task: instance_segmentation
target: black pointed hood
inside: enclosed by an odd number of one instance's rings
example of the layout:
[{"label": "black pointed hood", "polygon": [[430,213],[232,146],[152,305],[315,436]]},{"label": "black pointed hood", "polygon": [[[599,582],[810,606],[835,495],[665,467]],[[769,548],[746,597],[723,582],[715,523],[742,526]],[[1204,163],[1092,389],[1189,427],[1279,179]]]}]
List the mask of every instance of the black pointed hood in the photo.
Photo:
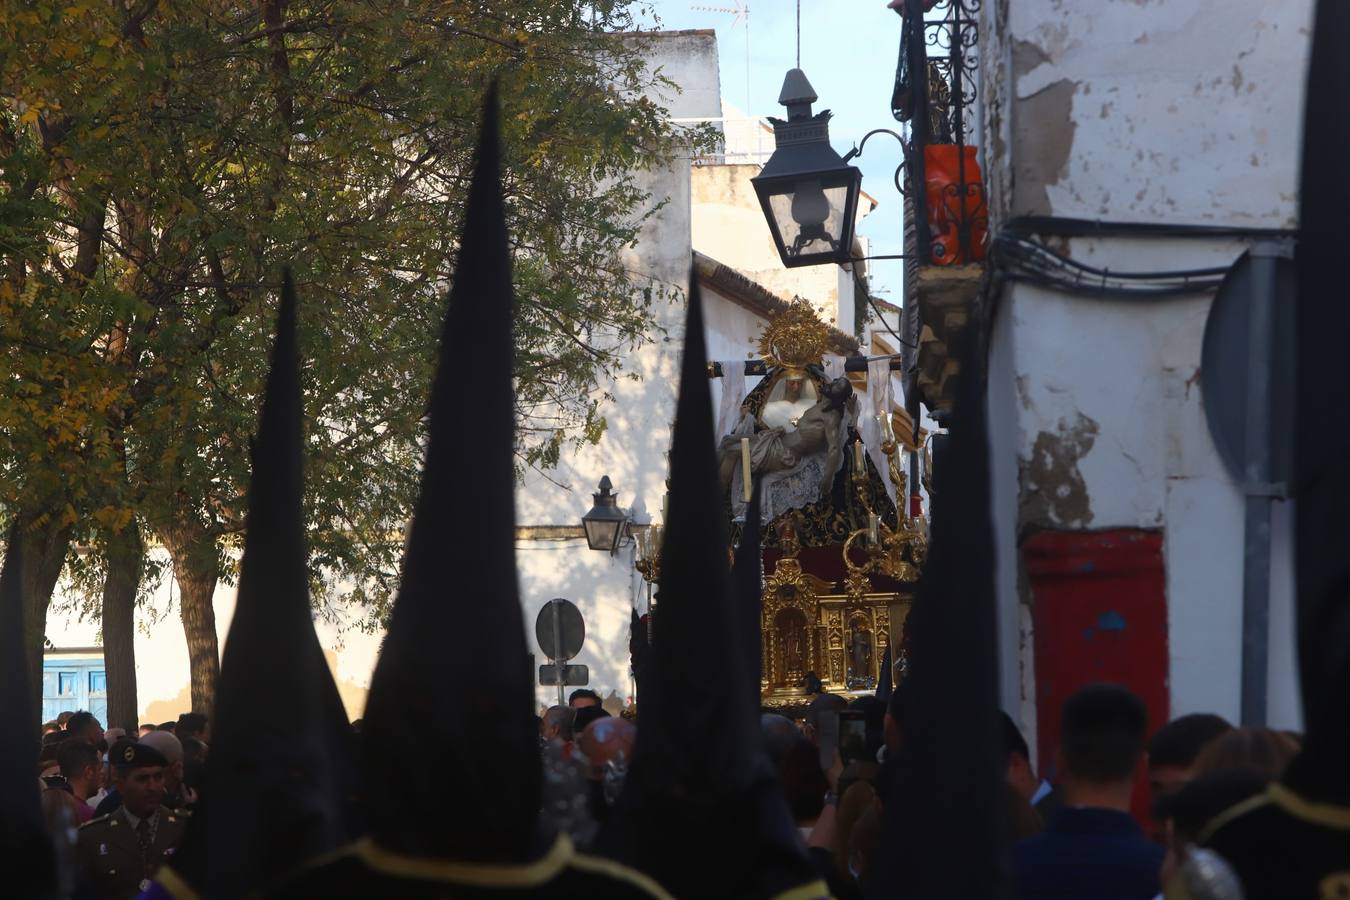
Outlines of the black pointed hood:
[{"label": "black pointed hood", "polygon": [[683,360],[671,455],[669,515],[662,550],[662,572],[651,659],[643,689],[634,759],[617,812],[602,836],[601,849],[652,876],[675,896],[770,897],[817,882],[762,746],[758,712],[745,687],[749,679],[728,556],[729,538],[716,461],[713,416],[708,382],[701,300],[696,279],[691,278]]},{"label": "black pointed hood", "polygon": [[1303,753],[1290,767],[1285,780],[1309,798],[1350,806],[1350,643],[1350,521],[1344,513],[1350,503],[1350,424],[1340,412],[1350,407],[1350,382],[1344,376],[1341,345],[1350,325],[1350,306],[1345,302],[1344,249],[1347,231],[1345,209],[1350,200],[1350,178],[1343,163],[1350,144],[1350,119],[1325,111],[1342,109],[1350,86],[1350,60],[1343,45],[1350,34],[1350,9],[1342,2],[1322,1],[1317,4],[1305,103],[1299,238],[1297,250],[1295,445],[1296,485],[1296,563],[1299,665],[1306,735]]},{"label": "black pointed hood", "polygon": [[6,861],[5,889],[17,897],[54,898],[57,884],[53,847],[46,833],[39,800],[40,784],[36,767],[41,747],[37,713],[33,706],[24,645],[22,588],[22,553],[18,522],[9,529],[5,558],[0,573],[0,686],[0,784],[0,850]]},{"label": "black pointed hood", "polygon": [[903,745],[898,760],[888,765],[883,784],[884,845],[905,848],[905,853],[879,855],[875,896],[977,900],[1003,896],[1001,846],[1006,803],[998,699],[998,651],[988,453],[983,388],[983,370],[973,337],[963,363],[949,446],[937,471],[931,547],[908,622],[911,635]]},{"label": "black pointed hood", "polygon": [[352,839],[349,807],[356,773],[350,726],[312,624],[303,516],[302,409],[297,332],[297,301],[290,271],[286,271],[271,365],[257,433],[251,448],[252,463],[248,519],[235,611],[226,641],[213,712],[213,738],[205,775],[209,785],[172,866],[181,878],[200,893],[213,898],[230,898],[269,884],[301,864]]},{"label": "black pointed hood", "polygon": [[762,659],[762,633],[761,628],[763,568],[760,511],[761,483],[755,479],[733,567],[733,579],[736,585],[735,610],[747,679],[754,707],[758,708],[761,697]]},{"label": "black pointed hood", "polygon": [[[499,168],[498,104],[495,87],[486,99],[477,159],[429,407],[429,440],[420,493],[405,552],[401,584],[384,647],[372,681],[363,731],[368,746],[369,822],[376,843],[404,853],[469,861],[522,861],[535,852],[540,791],[540,765],[532,678],[519,599],[514,551],[514,415],[511,269]],[[453,800],[452,812],[414,797],[400,759],[435,766],[438,794]]]}]

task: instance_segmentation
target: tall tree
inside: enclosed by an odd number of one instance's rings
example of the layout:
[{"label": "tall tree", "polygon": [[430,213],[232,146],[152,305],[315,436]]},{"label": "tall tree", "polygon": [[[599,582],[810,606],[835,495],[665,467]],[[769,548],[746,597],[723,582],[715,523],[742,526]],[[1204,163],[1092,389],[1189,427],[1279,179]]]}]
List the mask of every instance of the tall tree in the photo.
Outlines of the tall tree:
[{"label": "tall tree", "polygon": [[[120,534],[130,515],[169,552],[191,658],[193,707],[207,707],[219,664],[212,598],[241,541],[248,444],[262,385],[279,262],[291,262],[308,305],[300,325],[306,371],[309,548],[320,606],[348,599],[368,604],[371,621],[383,620],[395,585],[398,538],[414,494],[439,302],[452,274],[478,98],[492,75],[502,79],[505,190],[516,266],[517,465],[551,465],[569,441],[597,440],[604,428],[597,383],[621,371],[624,354],[645,336],[659,285],[634,283],[619,254],[635,239],[644,199],[633,172],[663,159],[676,144],[663,110],[641,93],[661,76],[645,69],[641,41],[616,41],[612,32],[631,28],[630,3],[355,0],[104,4],[85,0],[39,0],[0,19],[0,96],[5,140],[3,239],[25,250],[8,261],[11,304],[22,300],[29,325],[0,331],[0,353],[25,364],[0,393],[0,419],[20,427],[0,463],[0,504],[27,502],[35,476],[53,469],[55,455],[26,452],[50,428],[69,443],[68,497],[42,498],[35,514],[78,529]],[[463,380],[466,433],[471,439],[475,402],[471,372]],[[22,421],[32,409],[61,410],[60,421]]]}]

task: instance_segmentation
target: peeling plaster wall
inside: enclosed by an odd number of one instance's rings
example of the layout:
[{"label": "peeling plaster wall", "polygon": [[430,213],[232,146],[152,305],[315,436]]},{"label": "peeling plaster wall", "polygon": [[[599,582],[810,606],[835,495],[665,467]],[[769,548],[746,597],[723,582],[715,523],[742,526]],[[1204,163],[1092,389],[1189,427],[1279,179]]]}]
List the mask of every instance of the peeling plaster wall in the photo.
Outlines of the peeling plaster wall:
[{"label": "peeling plaster wall", "polygon": [[[981,106],[988,146],[982,148],[993,227],[1016,215],[1036,214],[1117,221],[1287,228],[1295,226],[1303,83],[1311,5],[1309,0],[1169,0],[1111,0],[1086,6],[1057,0],[989,0],[981,12]],[[1032,529],[1163,528],[1167,579],[1171,714],[1213,710],[1236,721],[1239,707],[1243,496],[1219,461],[1204,418],[1197,378],[1209,296],[1157,301],[1103,301],[1010,284],[999,300],[990,343],[990,407],[1002,637],[1005,706],[1033,730],[1035,693],[1027,646],[1026,594],[1017,562],[1017,542]],[[1272,546],[1269,717],[1275,727],[1300,727],[1293,653],[1289,509],[1277,506]],[[1058,247],[1078,261],[1119,270],[1165,270],[1227,265],[1246,248],[1237,241],[1071,239]]]},{"label": "peeling plaster wall", "polygon": [[[1198,381],[1201,341],[1211,299],[1198,296],[1147,304],[1079,298],[1020,285],[1005,295],[991,346],[991,381],[1011,397],[1016,428],[1000,427],[993,433],[995,494],[1003,498],[1015,491],[1016,504],[997,506],[1004,658],[1022,659],[1021,698],[1033,698],[1025,651],[1025,625],[1006,607],[1026,601],[1015,562],[1018,539],[1032,529],[1164,528],[1167,578],[1172,713],[1213,711],[1236,720],[1239,701],[1244,497],[1221,463],[1205,420]],[[1273,545],[1270,706],[1272,724],[1298,728],[1299,716],[1292,646],[1292,584],[1286,514],[1279,512]],[[1179,251],[1176,264],[1213,265],[1235,257],[1238,246],[1210,245]],[[1090,256],[1147,257],[1149,248],[1133,247],[1131,253],[1106,254],[1099,248]]]},{"label": "peeling plaster wall", "polygon": [[1009,159],[998,162],[1011,168],[1011,212],[1137,221],[1215,222],[1238,225],[1288,227],[1296,217],[1295,178],[1299,154],[1302,84],[1311,8],[1308,0],[1112,0],[1084,6],[1059,0],[1021,0],[1008,6],[1006,34],[1011,70],[1007,96],[997,97],[1010,129]]}]

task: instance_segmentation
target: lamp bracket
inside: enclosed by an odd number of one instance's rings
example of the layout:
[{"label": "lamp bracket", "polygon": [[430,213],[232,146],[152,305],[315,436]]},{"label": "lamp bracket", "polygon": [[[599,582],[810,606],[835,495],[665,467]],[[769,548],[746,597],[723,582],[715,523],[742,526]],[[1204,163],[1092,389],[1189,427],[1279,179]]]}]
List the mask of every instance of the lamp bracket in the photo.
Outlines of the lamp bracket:
[{"label": "lamp bracket", "polygon": [[854,148],[844,155],[843,161],[847,163],[860,156],[867,142],[872,136],[883,133],[892,136],[900,143],[902,150],[902,159],[900,165],[896,168],[893,179],[897,192],[903,197],[906,193],[901,181],[901,173],[904,167],[906,158],[909,152],[909,146],[899,133],[891,129],[879,128],[868,132]]}]

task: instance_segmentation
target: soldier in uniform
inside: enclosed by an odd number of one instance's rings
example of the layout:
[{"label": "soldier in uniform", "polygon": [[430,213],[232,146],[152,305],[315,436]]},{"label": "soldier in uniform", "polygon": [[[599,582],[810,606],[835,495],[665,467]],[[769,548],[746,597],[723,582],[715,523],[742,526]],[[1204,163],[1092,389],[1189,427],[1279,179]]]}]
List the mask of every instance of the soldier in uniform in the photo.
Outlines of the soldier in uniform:
[{"label": "soldier in uniform", "polygon": [[186,817],[163,806],[165,757],[152,747],[128,740],[116,743],[109,751],[110,763],[123,803],[113,814],[93,819],[79,829],[76,850],[79,896],[101,900],[131,900],[148,887],[153,874],[178,845],[186,824]]}]

